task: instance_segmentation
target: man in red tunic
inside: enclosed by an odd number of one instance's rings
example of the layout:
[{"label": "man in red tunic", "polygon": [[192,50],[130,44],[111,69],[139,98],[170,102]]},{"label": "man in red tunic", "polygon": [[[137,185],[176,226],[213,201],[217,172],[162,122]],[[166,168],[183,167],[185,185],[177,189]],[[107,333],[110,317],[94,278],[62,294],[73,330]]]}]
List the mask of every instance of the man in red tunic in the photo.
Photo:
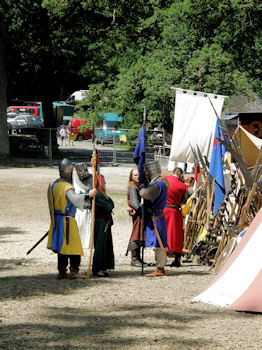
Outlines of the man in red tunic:
[{"label": "man in red tunic", "polygon": [[184,236],[183,225],[183,218],[181,210],[181,204],[186,202],[186,195],[188,188],[183,181],[183,172],[181,168],[177,167],[173,170],[173,175],[165,176],[168,179],[170,186],[168,190],[168,195],[164,211],[166,220],[167,231],[167,235],[168,251],[175,253],[175,260],[169,265],[177,267],[181,266],[180,261],[183,245]]}]

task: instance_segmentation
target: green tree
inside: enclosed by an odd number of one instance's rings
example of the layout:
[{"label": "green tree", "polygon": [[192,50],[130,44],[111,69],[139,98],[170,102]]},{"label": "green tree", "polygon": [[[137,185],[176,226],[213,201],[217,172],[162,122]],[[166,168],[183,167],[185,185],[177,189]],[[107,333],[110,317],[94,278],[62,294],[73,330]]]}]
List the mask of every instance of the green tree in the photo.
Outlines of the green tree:
[{"label": "green tree", "polygon": [[0,158],[5,159],[9,157],[9,150],[8,133],[6,117],[6,102],[7,98],[6,77],[6,68],[4,55],[5,51],[5,26],[2,15],[1,6],[0,8]]},{"label": "green tree", "polygon": [[135,0],[131,2],[121,0],[117,2],[108,0],[44,0],[40,2],[33,0],[4,0],[4,20],[6,25],[8,97],[30,98],[44,101],[45,125],[49,126],[54,124],[51,101],[65,98],[73,91],[81,88],[88,89],[91,85],[103,84],[104,95],[108,97],[108,108],[116,110],[124,116],[126,126],[141,125],[144,107],[146,108],[150,125],[169,127],[173,118],[174,100],[174,92],[170,90],[170,86],[196,90],[198,83],[198,73],[199,65],[203,65],[203,91],[231,95],[237,92],[252,93],[261,91],[261,61],[262,45],[261,20],[262,8],[259,0],[168,0]]},{"label": "green tree", "polygon": [[103,120],[103,113],[107,111],[108,102],[108,98],[104,96],[104,84],[97,84],[95,85],[90,85],[89,90],[85,92],[83,99],[77,103],[76,107],[77,111],[77,116],[81,119],[86,120],[85,127],[93,127],[101,125]]},{"label": "green tree", "polygon": [[[144,42],[143,57],[141,55],[130,64],[123,67],[114,84],[118,103],[126,115],[132,114],[131,123],[137,123],[142,117],[143,105],[147,106],[149,118],[152,124],[160,126],[169,126],[172,119],[174,105],[174,97],[168,89],[170,85],[187,89],[196,90],[198,85],[199,65],[203,66],[202,82],[204,91],[218,93],[231,96],[238,92],[249,94],[261,92],[261,66],[260,62],[262,42],[261,28],[260,23],[262,11],[260,2],[255,0],[234,0],[230,1],[206,0],[195,1],[191,0],[179,1],[179,0],[164,8],[156,7],[152,16],[140,21],[140,31],[151,29],[151,40],[148,44]],[[155,37],[154,33],[159,33]]]}]

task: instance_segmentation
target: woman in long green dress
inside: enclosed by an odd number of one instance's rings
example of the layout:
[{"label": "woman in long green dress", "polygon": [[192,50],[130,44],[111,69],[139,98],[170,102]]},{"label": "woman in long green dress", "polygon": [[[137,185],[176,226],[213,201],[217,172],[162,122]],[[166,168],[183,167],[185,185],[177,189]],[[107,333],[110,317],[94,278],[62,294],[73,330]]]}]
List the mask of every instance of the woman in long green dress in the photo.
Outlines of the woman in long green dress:
[{"label": "woman in long green dress", "polygon": [[99,277],[108,277],[107,269],[114,269],[114,257],[111,227],[113,225],[112,212],[114,205],[113,201],[108,195],[106,191],[106,183],[104,177],[105,176],[101,176],[101,184],[98,185],[98,191],[95,198],[95,222],[94,245],[95,250],[94,252],[92,270],[94,276]]}]

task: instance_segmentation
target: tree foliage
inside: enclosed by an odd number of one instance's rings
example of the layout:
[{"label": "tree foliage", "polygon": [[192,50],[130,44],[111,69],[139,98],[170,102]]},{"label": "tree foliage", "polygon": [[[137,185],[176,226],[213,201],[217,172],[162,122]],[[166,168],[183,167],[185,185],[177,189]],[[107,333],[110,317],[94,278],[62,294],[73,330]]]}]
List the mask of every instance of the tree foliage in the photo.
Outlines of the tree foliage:
[{"label": "tree foliage", "polygon": [[108,99],[104,95],[104,84],[97,84],[93,85],[90,85],[89,90],[85,92],[83,99],[77,103],[76,107],[77,111],[77,116],[81,119],[86,120],[87,127],[91,127],[100,126],[103,120],[103,113],[107,111]]},{"label": "tree foliage", "polygon": [[4,0],[0,10],[4,15],[6,27],[6,60],[9,98],[45,99],[49,104],[51,100],[64,99],[75,90],[86,89],[103,92],[103,96],[107,96],[107,105],[108,111],[116,110],[123,115],[126,126],[141,125],[144,107],[146,107],[148,122],[153,126],[170,128],[174,109],[175,95],[170,86],[196,90],[199,82],[199,67],[202,66],[202,91],[231,96],[238,92],[249,94],[256,93],[261,95],[262,87],[261,61],[262,47],[262,31],[261,27],[262,7],[260,0],[135,0],[131,1],[93,0]]}]

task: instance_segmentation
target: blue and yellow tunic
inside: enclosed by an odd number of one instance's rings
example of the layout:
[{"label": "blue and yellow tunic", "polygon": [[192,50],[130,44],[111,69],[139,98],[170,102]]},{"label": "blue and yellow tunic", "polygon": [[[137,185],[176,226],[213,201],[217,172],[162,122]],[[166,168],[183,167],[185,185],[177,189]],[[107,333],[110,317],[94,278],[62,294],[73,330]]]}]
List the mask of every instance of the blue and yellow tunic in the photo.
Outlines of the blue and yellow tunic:
[{"label": "blue and yellow tunic", "polygon": [[[84,255],[78,230],[74,215],[76,211],[76,207],[66,198],[66,194],[67,190],[71,189],[72,185],[70,183],[63,181],[55,181],[51,187],[53,195],[54,202],[55,224],[54,228],[51,222],[48,237],[47,248],[52,250],[57,253],[65,255]],[[68,243],[66,237],[66,216],[69,216],[69,238]]]},{"label": "blue and yellow tunic", "polygon": [[[162,214],[166,204],[168,189],[167,191],[167,187],[164,182],[160,181],[156,181],[153,183],[156,183],[160,188],[160,192],[158,197],[153,204],[153,216],[151,217],[155,218]],[[146,225],[145,238],[145,247],[159,248],[160,246],[155,233],[153,223],[151,218],[149,217]],[[156,226],[158,230],[162,243],[165,249],[167,246],[167,231],[166,226],[165,217],[164,215],[155,221]]]}]

